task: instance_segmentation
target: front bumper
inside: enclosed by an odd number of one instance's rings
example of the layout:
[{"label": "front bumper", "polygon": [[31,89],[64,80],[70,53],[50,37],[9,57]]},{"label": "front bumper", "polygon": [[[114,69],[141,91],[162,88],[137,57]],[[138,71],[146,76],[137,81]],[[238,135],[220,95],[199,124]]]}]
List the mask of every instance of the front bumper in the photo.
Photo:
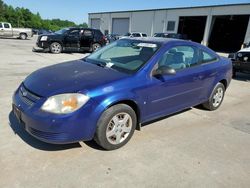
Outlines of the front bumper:
[{"label": "front bumper", "polygon": [[[41,110],[40,108],[47,98],[41,98],[34,102],[30,98],[26,99],[23,98],[20,93],[20,88],[13,94],[13,110],[16,117],[27,132],[31,135],[40,140],[48,143],[59,144],[73,143],[81,141],[85,141],[93,139],[95,131],[98,118],[100,113],[94,111],[93,106],[93,102],[89,101],[85,106],[73,113],[64,115],[60,115],[48,113]],[[27,100],[33,102],[27,102]]]},{"label": "front bumper", "polygon": [[35,52],[49,52],[50,51],[48,42],[46,41],[40,41],[38,40],[35,47],[33,47],[32,51]]}]

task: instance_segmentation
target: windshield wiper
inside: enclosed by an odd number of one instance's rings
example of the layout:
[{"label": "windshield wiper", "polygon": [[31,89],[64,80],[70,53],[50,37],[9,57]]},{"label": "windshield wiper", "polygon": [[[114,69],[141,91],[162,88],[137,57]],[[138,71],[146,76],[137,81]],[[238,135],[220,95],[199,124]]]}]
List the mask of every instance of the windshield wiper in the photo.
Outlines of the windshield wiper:
[{"label": "windshield wiper", "polygon": [[106,67],[106,63],[102,62],[97,62],[99,63],[93,63],[96,65],[100,67],[104,67],[102,68]]}]

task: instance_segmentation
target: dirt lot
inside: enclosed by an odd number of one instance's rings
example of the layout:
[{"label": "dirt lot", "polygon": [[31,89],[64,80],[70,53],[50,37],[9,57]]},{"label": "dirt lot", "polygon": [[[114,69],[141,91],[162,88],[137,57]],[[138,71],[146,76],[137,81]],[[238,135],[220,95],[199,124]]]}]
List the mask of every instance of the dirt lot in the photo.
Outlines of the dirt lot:
[{"label": "dirt lot", "polygon": [[34,70],[49,65],[79,58],[85,54],[62,54],[58,55],[37,53],[31,51],[36,39],[24,41],[12,39],[0,39],[0,121],[0,188],[6,188],[25,187],[29,188],[40,187],[145,187],[244,187],[250,187],[250,81],[250,76],[241,75],[237,80],[233,80],[228,90],[223,104],[218,111],[211,112],[196,108],[190,109],[178,114],[144,126],[141,132],[136,131],[131,141],[124,147],[118,150],[109,152],[103,151],[92,142],[59,146],[43,143],[33,138],[21,129],[11,114],[11,95],[23,79]]}]

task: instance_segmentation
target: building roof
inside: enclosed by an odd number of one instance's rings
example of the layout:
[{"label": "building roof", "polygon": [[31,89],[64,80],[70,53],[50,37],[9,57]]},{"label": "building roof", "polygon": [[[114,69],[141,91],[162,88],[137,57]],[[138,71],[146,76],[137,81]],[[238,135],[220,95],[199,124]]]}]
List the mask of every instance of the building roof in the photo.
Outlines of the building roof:
[{"label": "building roof", "polygon": [[87,13],[90,14],[96,14],[113,13],[119,13],[136,12],[150,11],[165,10],[172,10],[185,9],[202,8],[209,8],[220,7],[231,6],[235,6],[250,5],[250,3],[238,3],[236,4],[226,4],[214,5],[198,6],[182,7],[165,8],[155,9],[149,9],[139,10],[135,10],[119,11],[111,11],[103,12],[99,12]]}]

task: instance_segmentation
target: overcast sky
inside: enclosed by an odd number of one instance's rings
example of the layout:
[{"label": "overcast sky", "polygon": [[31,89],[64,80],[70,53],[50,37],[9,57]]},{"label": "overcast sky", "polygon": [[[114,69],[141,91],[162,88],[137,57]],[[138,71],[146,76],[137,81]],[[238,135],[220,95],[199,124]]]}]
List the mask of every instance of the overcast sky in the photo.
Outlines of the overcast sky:
[{"label": "overcast sky", "polygon": [[42,18],[55,18],[66,19],[72,21],[76,23],[88,22],[88,13],[95,12],[109,11],[128,10],[148,9],[159,8],[187,7],[192,6],[214,5],[225,4],[246,3],[250,3],[250,0],[171,0],[110,0],[65,0],[2,0],[6,3],[15,7],[22,7],[30,9],[33,13],[39,12]]}]

